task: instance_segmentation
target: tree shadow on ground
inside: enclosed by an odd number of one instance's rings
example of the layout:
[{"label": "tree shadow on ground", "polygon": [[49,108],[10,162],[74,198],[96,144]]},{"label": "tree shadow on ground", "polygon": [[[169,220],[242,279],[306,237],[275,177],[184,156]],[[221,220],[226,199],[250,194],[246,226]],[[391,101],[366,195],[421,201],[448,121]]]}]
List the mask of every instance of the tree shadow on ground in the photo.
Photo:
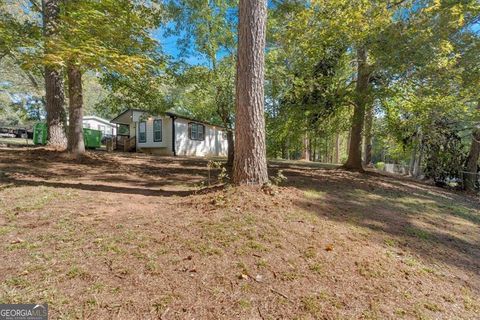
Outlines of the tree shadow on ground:
[{"label": "tree shadow on ground", "polygon": [[[71,188],[75,182],[82,183],[82,190],[128,193],[137,194],[154,195],[157,190],[151,188],[167,187],[178,187],[189,189],[190,194],[205,185],[214,184],[218,181],[219,169],[208,169],[205,161],[182,159],[177,160],[168,158],[149,156],[138,157],[133,158],[123,154],[117,155],[88,154],[79,161],[68,158],[65,154],[48,151],[36,150],[9,151],[0,150],[0,160],[8,164],[2,166],[2,173],[15,184],[24,184],[28,182],[38,184],[43,181],[43,185],[61,185],[58,180],[69,180],[73,182],[68,184]],[[137,188],[130,188],[133,184]],[[165,192],[172,193],[171,189]],[[198,166],[199,162],[202,166]]]},{"label": "tree shadow on ground", "polygon": [[[480,225],[480,204],[464,196],[425,185],[421,183],[375,174],[361,174],[345,172],[340,170],[297,171],[287,170],[283,173],[288,177],[287,185],[309,192],[316,192],[318,197],[314,199],[305,197],[294,204],[299,208],[330,220],[370,229],[378,241],[383,243],[386,236],[395,238],[402,248],[415,253],[429,261],[436,263],[441,262],[480,275],[480,239],[478,235],[478,229]],[[463,227],[470,229],[469,234],[474,238],[469,238],[458,229]],[[452,222],[452,219],[460,219],[465,222],[459,221]],[[480,287],[478,280],[474,285]],[[470,226],[464,227],[464,222]]]},{"label": "tree shadow on ground", "polygon": [[8,179],[7,178],[6,183],[16,186],[37,186],[59,188],[73,189],[96,192],[101,192],[116,193],[132,195],[155,196],[171,197],[176,196],[183,197],[195,194],[196,193],[188,190],[166,190],[158,189],[138,188],[126,187],[107,185],[95,184],[73,183],[66,183],[47,181],[21,180]]}]

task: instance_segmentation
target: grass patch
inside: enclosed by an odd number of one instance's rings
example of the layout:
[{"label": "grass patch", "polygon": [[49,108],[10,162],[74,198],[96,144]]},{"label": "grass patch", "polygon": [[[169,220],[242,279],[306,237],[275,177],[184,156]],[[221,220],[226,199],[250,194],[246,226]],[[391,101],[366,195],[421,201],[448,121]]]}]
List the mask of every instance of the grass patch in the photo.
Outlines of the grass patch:
[{"label": "grass patch", "polygon": [[431,240],[433,237],[429,232],[422,229],[417,228],[410,226],[405,228],[405,232],[410,236],[416,237],[423,240]]},{"label": "grass patch", "polygon": [[174,297],[170,295],[165,295],[156,299],[152,305],[152,306],[154,310],[157,314],[162,315],[163,313],[170,304],[174,301]]},{"label": "grass patch", "polygon": [[80,278],[86,278],[88,275],[88,273],[78,266],[74,266],[70,268],[66,274],[67,278],[71,279]]},{"label": "grass patch", "polygon": [[306,198],[314,200],[321,200],[325,199],[326,195],[326,192],[313,189],[310,189],[304,192]]},{"label": "grass patch", "polygon": [[396,245],[396,241],[394,239],[390,238],[385,238],[384,241],[385,245],[389,247],[395,247]]},{"label": "grass patch", "polygon": [[428,302],[424,303],[424,308],[433,312],[440,312],[444,310],[441,308],[436,304],[432,302]]},{"label": "grass patch", "polygon": [[317,262],[317,263],[312,264],[309,266],[309,270],[315,273],[320,275],[324,272],[324,268],[323,265]]}]

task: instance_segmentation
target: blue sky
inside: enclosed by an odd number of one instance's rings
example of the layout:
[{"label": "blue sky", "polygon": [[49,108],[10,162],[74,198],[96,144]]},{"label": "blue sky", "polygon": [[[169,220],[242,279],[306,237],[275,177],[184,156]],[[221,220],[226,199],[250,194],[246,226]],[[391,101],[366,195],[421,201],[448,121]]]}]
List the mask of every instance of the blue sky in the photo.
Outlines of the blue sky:
[{"label": "blue sky", "polygon": [[[191,52],[185,56],[182,56],[177,42],[182,35],[178,36],[174,35],[165,36],[164,31],[165,29],[161,28],[154,31],[153,33],[153,37],[158,40],[165,54],[172,56],[176,60],[182,60],[186,63],[190,65],[208,65],[207,61],[200,53],[196,52]],[[471,28],[472,31],[478,34],[480,33],[480,23],[475,23]]]},{"label": "blue sky", "polygon": [[480,23],[477,23],[473,25],[472,28],[473,32],[478,33],[476,34],[480,33]]},{"label": "blue sky", "polygon": [[182,56],[177,42],[182,35],[178,36],[174,35],[165,36],[164,29],[158,29],[153,32],[153,37],[158,40],[165,54],[172,56],[176,60],[182,60],[188,64],[193,65],[207,65],[207,61],[202,55],[197,52],[193,52],[186,55],[187,56]]}]

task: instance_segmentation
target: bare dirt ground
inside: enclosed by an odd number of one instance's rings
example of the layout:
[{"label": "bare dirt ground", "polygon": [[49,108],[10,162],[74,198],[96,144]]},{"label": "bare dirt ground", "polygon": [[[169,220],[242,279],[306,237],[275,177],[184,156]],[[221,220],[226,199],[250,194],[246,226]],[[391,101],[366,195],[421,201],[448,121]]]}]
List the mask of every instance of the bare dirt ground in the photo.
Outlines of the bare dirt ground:
[{"label": "bare dirt ground", "polygon": [[48,303],[52,319],[478,319],[480,312],[480,205],[477,199],[399,177],[387,176],[372,172],[360,174],[291,163],[275,163],[270,166],[272,176],[281,168],[288,179],[283,186],[264,193],[261,189],[220,187],[202,188],[208,173],[206,160],[157,157],[138,154],[91,153],[79,164],[62,155],[40,149],[14,149],[2,148],[0,155],[0,303]]}]

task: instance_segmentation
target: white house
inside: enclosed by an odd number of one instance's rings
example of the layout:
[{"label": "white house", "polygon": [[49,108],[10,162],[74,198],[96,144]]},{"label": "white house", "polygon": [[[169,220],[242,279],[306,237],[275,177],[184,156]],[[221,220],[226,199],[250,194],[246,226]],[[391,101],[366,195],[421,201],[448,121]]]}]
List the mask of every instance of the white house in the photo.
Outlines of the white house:
[{"label": "white house", "polygon": [[118,125],[118,135],[127,138],[130,148],[140,152],[174,156],[178,155],[183,156],[227,156],[227,145],[226,132],[222,127],[211,124],[168,112],[162,115],[152,116],[144,111],[136,109],[128,109],[113,119],[111,123]]},{"label": "white house", "polygon": [[83,127],[88,129],[92,129],[102,131],[102,135],[105,137],[109,137],[114,136],[117,134],[117,130],[116,125],[115,125],[111,123],[107,120],[96,116],[84,116],[83,119]]}]

